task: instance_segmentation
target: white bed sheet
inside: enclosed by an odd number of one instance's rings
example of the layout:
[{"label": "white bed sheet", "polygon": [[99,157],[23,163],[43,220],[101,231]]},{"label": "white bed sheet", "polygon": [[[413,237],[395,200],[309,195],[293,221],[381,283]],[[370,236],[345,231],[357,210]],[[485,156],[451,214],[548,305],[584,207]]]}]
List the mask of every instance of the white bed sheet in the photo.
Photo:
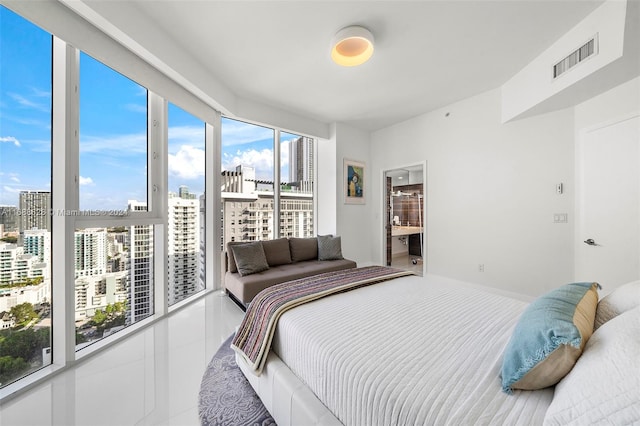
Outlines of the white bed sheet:
[{"label": "white bed sheet", "polygon": [[526,302],[444,278],[410,276],[332,296],[295,308],[282,315],[275,334],[273,350],[291,370],[344,425],[420,425],[541,424],[553,396],[553,388],[537,391],[516,391],[513,396],[502,393],[499,373],[503,351],[520,314],[526,306]]}]

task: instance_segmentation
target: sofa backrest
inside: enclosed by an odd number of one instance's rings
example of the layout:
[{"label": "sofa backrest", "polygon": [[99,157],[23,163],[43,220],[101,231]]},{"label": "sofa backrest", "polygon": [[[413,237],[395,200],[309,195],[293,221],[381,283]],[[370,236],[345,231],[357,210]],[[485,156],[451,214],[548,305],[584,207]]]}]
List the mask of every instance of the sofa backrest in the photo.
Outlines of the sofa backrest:
[{"label": "sofa backrest", "polygon": [[287,238],[280,238],[278,239],[261,241],[269,267],[292,263],[292,258],[290,252],[290,247]]},{"label": "sofa backrest", "polygon": [[316,237],[306,238],[297,238],[293,237],[288,239],[292,262],[297,262],[309,260],[314,260],[318,258],[318,243]]},{"label": "sofa backrest", "polygon": [[[269,266],[275,266],[309,260],[314,260],[318,258],[318,242],[316,237],[304,238],[295,238],[280,238],[272,240],[265,240],[261,241],[262,246]],[[227,243],[226,258],[228,271],[234,273],[238,272],[237,265],[231,247],[234,245],[246,244],[251,242],[240,241],[242,242],[231,242]]]}]

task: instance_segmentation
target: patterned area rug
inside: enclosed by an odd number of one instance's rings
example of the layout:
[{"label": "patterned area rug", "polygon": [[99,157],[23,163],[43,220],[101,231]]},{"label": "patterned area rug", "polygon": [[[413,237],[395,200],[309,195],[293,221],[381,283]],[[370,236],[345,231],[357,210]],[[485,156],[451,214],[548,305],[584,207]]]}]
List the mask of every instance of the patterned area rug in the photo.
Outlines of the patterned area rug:
[{"label": "patterned area rug", "polygon": [[235,362],[235,355],[230,345],[234,335],[232,334],[221,346],[210,362],[202,380],[199,395],[199,416],[202,425],[208,425],[243,426],[247,425],[262,426],[275,426],[276,424],[252,388]]}]

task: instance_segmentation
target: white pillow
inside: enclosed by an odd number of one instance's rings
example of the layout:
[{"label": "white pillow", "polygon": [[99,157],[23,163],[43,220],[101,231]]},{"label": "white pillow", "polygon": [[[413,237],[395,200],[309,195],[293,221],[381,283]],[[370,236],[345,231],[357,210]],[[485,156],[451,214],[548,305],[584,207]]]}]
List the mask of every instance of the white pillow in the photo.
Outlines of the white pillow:
[{"label": "white pillow", "polygon": [[634,308],[640,305],[640,280],[625,284],[617,288],[611,293],[603,298],[598,304],[594,325],[594,329],[596,329],[606,322],[626,311]]},{"label": "white pillow", "polygon": [[581,356],[571,371],[556,386],[554,396],[545,416],[544,425],[573,425],[600,424],[627,425],[640,423],[640,306],[617,316],[595,331],[587,343]]}]

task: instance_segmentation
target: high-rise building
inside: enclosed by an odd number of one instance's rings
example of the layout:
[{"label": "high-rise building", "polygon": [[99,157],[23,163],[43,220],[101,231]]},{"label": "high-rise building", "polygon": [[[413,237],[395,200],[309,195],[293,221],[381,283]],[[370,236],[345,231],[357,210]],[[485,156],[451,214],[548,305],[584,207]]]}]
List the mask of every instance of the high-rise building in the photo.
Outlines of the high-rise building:
[{"label": "high-rise building", "polygon": [[168,228],[167,232],[168,240],[167,250],[168,282],[168,303],[171,305],[190,296],[204,288],[203,283],[200,278],[200,201],[193,198],[186,187],[181,187],[180,194],[189,198],[183,198],[170,192],[168,202]]},{"label": "high-rise building", "polygon": [[[222,171],[223,226],[223,251],[229,241],[243,241],[266,240],[275,238],[276,226],[279,226],[279,237],[310,237],[314,235],[313,206],[313,139],[300,137],[290,143],[299,154],[290,155],[290,159],[297,158],[296,164],[304,167],[293,167],[300,171],[288,174],[298,181],[290,183],[293,189],[281,192],[280,205],[280,224],[275,224],[273,197],[273,182],[255,180],[255,168],[238,165],[234,171]],[[271,190],[262,191],[260,185]]]},{"label": "high-rise building", "polygon": [[43,229],[51,231],[51,217],[50,213],[51,207],[51,193],[47,191],[21,191],[19,195],[19,230],[21,234],[26,230],[37,229]]},{"label": "high-rise building", "polygon": [[[0,242],[0,312],[7,311],[12,307],[25,302],[36,304],[50,301],[50,284],[49,265],[39,261],[38,257],[24,252],[24,248],[13,244]],[[15,286],[11,284],[20,284]]]},{"label": "high-rise building", "polygon": [[128,256],[129,238],[129,234],[128,230],[124,232],[114,232],[112,229],[107,234],[108,249],[107,272],[112,272],[127,271],[129,268]]},{"label": "high-rise building", "polygon": [[313,192],[314,168],[314,139],[307,137],[301,136],[296,139],[289,142],[289,184],[298,191],[305,192]]},{"label": "high-rise building", "polygon": [[196,195],[190,192],[187,186],[183,185],[182,184],[179,188],[178,193],[178,197],[184,199],[195,199]]},{"label": "high-rise building", "polygon": [[104,275],[107,271],[107,252],[108,248],[107,241],[107,230],[104,228],[87,228],[75,231],[75,278]]},{"label": "high-rise building", "polygon": [[51,263],[51,234],[49,231],[42,229],[37,230],[24,230],[23,243],[24,252],[36,256],[40,262],[50,265]]},{"label": "high-rise building", "polygon": [[[129,308],[126,314],[126,323],[131,324],[153,314],[154,310],[154,293],[153,289],[154,275],[154,258],[153,254],[154,238],[154,227],[151,225],[138,225],[130,227],[129,268],[130,268],[129,281]],[[128,208],[133,211],[147,211],[146,203],[133,200],[129,200],[128,204]]]},{"label": "high-rise building", "polygon": [[19,230],[18,215],[16,206],[0,206],[0,225],[4,225],[4,232],[15,232]]},{"label": "high-rise building", "polygon": [[205,193],[199,197],[199,221],[200,248],[199,267],[200,281],[204,290],[206,279],[206,221],[206,198]]},{"label": "high-rise building", "polygon": [[222,192],[251,194],[255,192],[257,188],[255,168],[241,165],[238,165],[234,171],[223,171],[221,176],[222,184]]},{"label": "high-rise building", "polygon": [[125,303],[127,299],[127,281],[128,279],[126,271],[120,271],[118,272],[108,273],[98,276],[86,276],[75,280],[75,321],[85,320],[94,316],[97,310],[103,310],[110,304],[121,302]]}]

